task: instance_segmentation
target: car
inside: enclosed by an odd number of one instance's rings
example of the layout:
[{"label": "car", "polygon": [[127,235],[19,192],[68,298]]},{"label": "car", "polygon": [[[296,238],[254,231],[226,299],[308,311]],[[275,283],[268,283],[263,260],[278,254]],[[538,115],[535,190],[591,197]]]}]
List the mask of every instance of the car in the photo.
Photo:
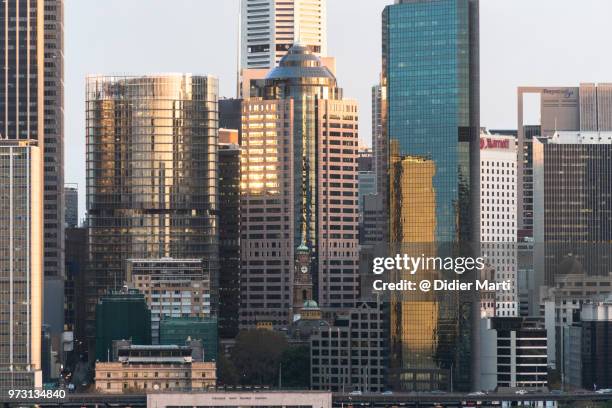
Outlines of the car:
[{"label": "car", "polygon": [[476,391],[478,392],[473,392],[468,394],[468,396],[483,396],[487,395],[486,393],[481,391]]},{"label": "car", "polygon": [[393,391],[387,390],[389,391],[386,391],[382,392],[382,395],[393,395]]},{"label": "car", "polygon": [[348,394],[350,395],[355,395],[359,396],[362,395],[362,391],[356,390],[357,391],[353,391]]},{"label": "car", "polygon": [[526,390],[522,389],[515,391],[515,394],[520,395],[526,395],[528,392]]},{"label": "car", "polygon": [[612,393],[612,389],[607,388],[605,389],[601,389],[596,391],[596,393],[601,394],[607,394]]}]

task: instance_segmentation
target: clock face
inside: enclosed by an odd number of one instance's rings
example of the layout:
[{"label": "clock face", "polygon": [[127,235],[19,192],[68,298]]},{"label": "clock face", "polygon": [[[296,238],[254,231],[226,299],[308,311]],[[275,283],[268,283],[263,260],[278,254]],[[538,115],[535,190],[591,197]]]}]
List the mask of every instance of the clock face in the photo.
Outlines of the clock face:
[{"label": "clock face", "polygon": [[301,268],[301,272],[303,273],[307,273],[308,272],[308,268],[306,266],[302,266]]}]

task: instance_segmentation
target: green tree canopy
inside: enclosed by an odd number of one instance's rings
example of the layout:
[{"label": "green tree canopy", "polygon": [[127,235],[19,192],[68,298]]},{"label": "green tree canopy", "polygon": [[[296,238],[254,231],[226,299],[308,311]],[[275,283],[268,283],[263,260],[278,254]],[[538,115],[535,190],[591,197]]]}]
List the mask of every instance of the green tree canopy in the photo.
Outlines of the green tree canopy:
[{"label": "green tree canopy", "polygon": [[257,329],[257,330],[240,331],[236,339],[236,343],[231,354],[231,360],[240,379],[239,383],[243,385],[265,385],[272,386],[278,384],[278,373],[281,357],[288,348],[288,344],[284,335],[268,330]]}]

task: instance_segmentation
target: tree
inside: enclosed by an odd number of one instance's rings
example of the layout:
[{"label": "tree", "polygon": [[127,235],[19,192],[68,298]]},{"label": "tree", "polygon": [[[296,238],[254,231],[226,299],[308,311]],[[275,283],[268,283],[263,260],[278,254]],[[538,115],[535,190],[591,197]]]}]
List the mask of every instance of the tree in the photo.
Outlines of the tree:
[{"label": "tree", "polygon": [[278,372],[282,354],[288,347],[288,343],[284,335],[268,330],[257,329],[255,330],[241,331],[236,338],[236,342],[231,354],[231,360],[240,378],[239,382],[243,385],[266,385],[271,386],[277,384],[278,380]]},{"label": "tree", "polygon": [[281,358],[282,376],[282,387],[293,388],[310,389],[310,350],[308,346],[303,345],[288,348],[283,354]]},{"label": "tree", "polygon": [[235,367],[232,361],[226,357],[222,352],[217,361],[217,365],[218,377],[219,385],[238,385],[240,379]]}]

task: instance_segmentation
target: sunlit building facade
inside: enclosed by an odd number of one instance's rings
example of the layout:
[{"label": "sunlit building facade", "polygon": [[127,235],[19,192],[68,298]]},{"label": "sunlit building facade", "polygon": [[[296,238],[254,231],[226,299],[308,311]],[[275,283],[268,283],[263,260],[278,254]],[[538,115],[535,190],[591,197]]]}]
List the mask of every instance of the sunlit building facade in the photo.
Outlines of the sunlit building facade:
[{"label": "sunlit building facade", "polygon": [[[314,287],[313,296],[322,307],[353,307],[358,293],[358,189],[357,183],[358,117],[356,101],[342,99],[342,90],[336,86],[336,78],[307,47],[295,44],[277,67],[268,74],[262,87],[258,89],[259,96],[243,101],[241,160],[241,309],[240,316],[241,326],[248,327],[265,322],[276,328],[286,327],[292,318],[294,273],[310,273]],[[297,265],[295,249],[305,246],[310,255],[310,265]]]},{"label": "sunlit building facade", "polygon": [[308,46],[309,50],[320,56],[325,56],[327,52],[327,0],[241,0],[241,69],[270,69],[276,66],[294,43],[298,41]]},{"label": "sunlit building facade", "polygon": [[158,76],[124,77],[90,76],[87,80],[87,100],[86,104],[88,241],[90,261],[86,296],[90,330],[97,299],[111,289],[121,288],[126,278],[126,260],[130,258],[143,259],[157,259],[170,257],[178,259],[203,259],[211,282],[211,313],[215,313],[218,259],[217,204],[217,114],[218,87],[217,78],[187,74],[171,74]]},{"label": "sunlit building facade", "polygon": [[2,301],[0,305],[0,391],[5,392],[9,389],[29,389],[42,386],[42,368],[41,363],[43,260],[42,228],[43,224],[42,203],[42,180],[41,153],[36,141],[26,140],[14,141],[0,140],[0,297]]},{"label": "sunlit building facade", "polygon": [[[394,5],[386,7],[383,13],[383,72],[382,85],[386,87],[386,104],[385,129],[388,140],[390,243],[401,244],[401,251],[424,250],[427,255],[440,256],[440,245],[466,243],[478,240],[479,90],[479,5],[477,0],[397,0]],[[470,389],[472,375],[472,327],[474,315],[473,299],[469,296],[460,297],[447,292],[437,292],[432,295],[397,300],[392,306],[390,325],[390,384],[396,389],[411,391]],[[439,276],[439,271],[421,271],[421,275]]]}]

